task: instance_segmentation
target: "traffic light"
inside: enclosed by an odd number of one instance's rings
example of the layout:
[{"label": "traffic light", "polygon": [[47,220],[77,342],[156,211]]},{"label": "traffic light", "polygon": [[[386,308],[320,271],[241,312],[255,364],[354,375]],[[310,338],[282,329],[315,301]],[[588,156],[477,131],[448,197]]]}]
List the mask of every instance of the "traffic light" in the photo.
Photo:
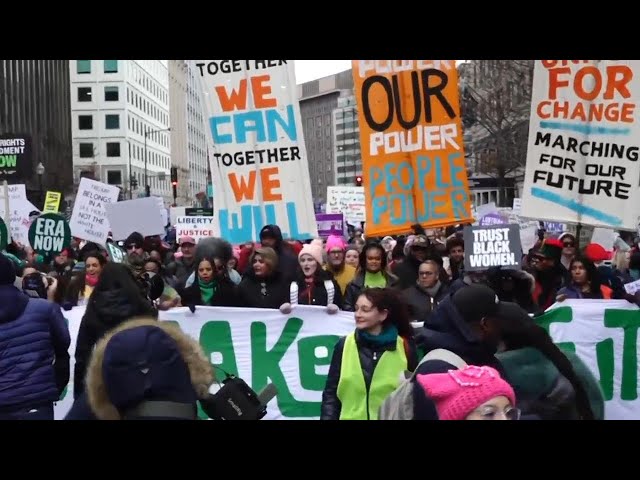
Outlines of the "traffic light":
[{"label": "traffic light", "polygon": [[178,174],[178,170],[177,167],[171,167],[171,180],[174,203],[176,203],[177,197]]},{"label": "traffic light", "polygon": [[178,171],[177,167],[171,167],[171,182],[174,187],[176,187],[178,183]]},{"label": "traffic light", "polygon": [[362,176],[356,176],[356,186],[362,186]]}]

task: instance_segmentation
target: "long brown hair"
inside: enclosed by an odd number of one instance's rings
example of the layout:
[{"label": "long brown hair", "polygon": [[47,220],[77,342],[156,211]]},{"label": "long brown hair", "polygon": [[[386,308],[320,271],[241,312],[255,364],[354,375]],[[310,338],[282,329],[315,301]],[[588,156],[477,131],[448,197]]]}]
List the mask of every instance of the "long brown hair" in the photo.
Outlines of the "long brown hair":
[{"label": "long brown hair", "polygon": [[408,308],[406,304],[401,297],[398,291],[390,288],[366,288],[360,295],[366,297],[379,311],[387,310],[387,317],[383,323],[383,328],[391,324],[395,325],[400,336],[407,339],[413,338],[414,332],[410,322]]}]

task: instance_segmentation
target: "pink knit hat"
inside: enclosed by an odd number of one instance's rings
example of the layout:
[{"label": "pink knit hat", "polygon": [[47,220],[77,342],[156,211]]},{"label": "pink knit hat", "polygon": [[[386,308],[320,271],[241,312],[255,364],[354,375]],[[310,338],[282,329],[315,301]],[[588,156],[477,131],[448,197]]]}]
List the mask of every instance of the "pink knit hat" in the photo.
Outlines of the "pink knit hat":
[{"label": "pink knit hat", "polygon": [[330,236],[329,236],[326,242],[326,251],[329,252],[334,248],[338,248],[344,251],[346,249],[347,245],[343,238],[338,236],[332,235]]},{"label": "pink knit hat", "polygon": [[424,390],[427,396],[433,400],[436,406],[440,420],[464,420],[474,410],[484,403],[498,396],[504,396],[508,398],[512,405],[515,405],[515,394],[513,389],[500,375],[495,369],[487,366],[467,366],[459,370],[450,370],[446,373],[439,374],[417,375],[417,381]]},{"label": "pink knit hat", "polygon": [[318,263],[319,265],[323,265],[323,261],[322,248],[316,244],[305,244],[298,255],[298,260],[303,255],[307,254],[312,256]]}]

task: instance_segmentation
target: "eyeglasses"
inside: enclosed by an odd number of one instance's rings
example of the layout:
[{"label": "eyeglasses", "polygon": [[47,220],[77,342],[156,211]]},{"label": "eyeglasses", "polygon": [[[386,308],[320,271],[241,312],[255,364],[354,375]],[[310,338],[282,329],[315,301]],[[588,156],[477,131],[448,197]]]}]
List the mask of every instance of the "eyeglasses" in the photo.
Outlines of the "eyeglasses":
[{"label": "eyeglasses", "polygon": [[475,410],[471,413],[478,413],[482,420],[500,420],[502,415],[507,420],[519,420],[521,416],[521,410],[517,408],[512,407],[508,407],[502,411],[491,406],[487,406],[487,407],[480,409]]},{"label": "eyeglasses", "polygon": [[341,250],[333,250],[328,253],[331,255],[336,256],[340,256],[345,252]]},{"label": "eyeglasses", "polygon": [[137,245],[133,244],[134,245],[129,245],[125,247],[127,251],[129,250],[133,250],[139,248]]},{"label": "eyeglasses", "polygon": [[565,242],[564,241],[563,246],[566,248],[570,247],[574,247],[575,244],[572,242]]}]

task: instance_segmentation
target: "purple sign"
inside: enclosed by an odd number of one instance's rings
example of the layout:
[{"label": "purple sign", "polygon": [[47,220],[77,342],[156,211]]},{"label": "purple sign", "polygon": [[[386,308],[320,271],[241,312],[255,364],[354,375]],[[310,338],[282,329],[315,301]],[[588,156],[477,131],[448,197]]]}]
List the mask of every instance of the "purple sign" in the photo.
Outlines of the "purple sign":
[{"label": "purple sign", "polygon": [[502,217],[499,213],[491,213],[482,217],[479,222],[479,226],[503,225],[508,223],[506,219]]},{"label": "purple sign", "polygon": [[342,213],[336,214],[323,214],[319,213],[315,215],[317,224],[318,234],[321,238],[327,238],[331,235],[342,236],[344,235],[344,222]]}]

